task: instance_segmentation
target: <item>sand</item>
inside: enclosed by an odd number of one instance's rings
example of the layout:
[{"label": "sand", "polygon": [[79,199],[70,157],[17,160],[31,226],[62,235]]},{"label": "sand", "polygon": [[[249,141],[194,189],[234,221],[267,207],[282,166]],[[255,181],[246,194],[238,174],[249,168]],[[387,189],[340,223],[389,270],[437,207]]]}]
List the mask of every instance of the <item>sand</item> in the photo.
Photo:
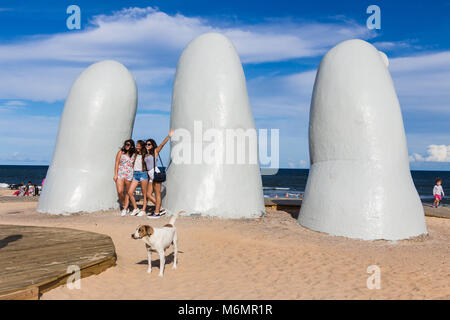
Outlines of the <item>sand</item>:
[{"label": "sand", "polygon": [[0,188],[0,197],[7,196],[13,196],[13,195],[16,190],[11,190],[7,188]]},{"label": "sand", "polygon": [[[35,211],[37,202],[0,203],[0,223],[26,225],[67,227],[107,234],[113,239],[118,256],[117,265],[98,275],[88,277],[81,280],[81,289],[68,290],[64,285],[45,293],[41,299],[450,299],[450,219],[426,217],[429,236],[418,239],[394,242],[390,241],[363,241],[325,235],[301,227],[290,214],[280,211],[269,211],[263,218],[255,220],[226,220],[207,218],[180,217],[176,223],[179,235],[179,265],[177,270],[172,270],[171,247],[167,252],[167,264],[164,278],[158,277],[159,261],[157,254],[153,254],[153,275],[146,274],[147,265],[145,247],[140,240],[132,240],[130,236],[138,224],[163,225],[168,222],[168,217],[157,220],[150,220],[145,217],[120,217],[117,211],[59,216],[40,214]],[[368,275],[367,268],[371,265],[378,265],[381,271],[381,289],[369,290],[366,285]]]}]

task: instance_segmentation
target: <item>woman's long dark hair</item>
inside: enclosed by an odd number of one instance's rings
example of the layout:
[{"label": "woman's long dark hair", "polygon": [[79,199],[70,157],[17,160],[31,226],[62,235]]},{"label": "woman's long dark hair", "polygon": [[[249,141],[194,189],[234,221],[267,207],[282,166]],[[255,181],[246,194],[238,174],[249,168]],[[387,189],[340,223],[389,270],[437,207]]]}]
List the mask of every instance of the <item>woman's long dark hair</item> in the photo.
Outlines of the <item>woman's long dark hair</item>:
[{"label": "woman's long dark hair", "polygon": [[158,146],[155,140],[153,139],[148,139],[147,138],[146,143],[150,142],[152,145],[152,147],[149,152],[152,156],[154,156],[154,152],[155,150]]},{"label": "woman's long dark hair", "polygon": [[[122,152],[128,154],[129,157],[132,157],[135,152],[136,152],[135,145],[134,141],[131,139],[129,139],[125,141],[121,149]],[[124,146],[128,143],[130,143],[130,147],[128,151],[126,150],[126,146]]]},{"label": "woman's long dark hair", "polygon": [[[148,171],[147,170],[145,162],[145,156],[147,153],[147,151],[145,143],[143,140],[138,140],[137,143],[138,144],[141,146],[141,149],[139,154],[142,155],[141,159],[142,163],[142,167],[144,171]],[[138,154],[137,152],[136,150],[136,154]]]}]

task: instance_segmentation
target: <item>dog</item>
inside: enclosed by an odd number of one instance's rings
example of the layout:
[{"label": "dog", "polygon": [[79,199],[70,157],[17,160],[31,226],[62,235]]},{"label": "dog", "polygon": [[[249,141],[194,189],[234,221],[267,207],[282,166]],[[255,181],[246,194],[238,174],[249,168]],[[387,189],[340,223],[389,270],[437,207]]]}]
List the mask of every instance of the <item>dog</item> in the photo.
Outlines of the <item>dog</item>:
[{"label": "dog", "polygon": [[177,269],[178,238],[177,231],[175,227],[175,222],[178,216],[185,211],[179,211],[176,215],[172,216],[168,224],[165,225],[161,228],[154,228],[148,225],[142,225],[138,226],[135,232],[130,236],[134,239],[142,239],[145,243],[147,251],[148,265],[148,269],[147,271],[150,275],[152,271],[151,260],[151,250],[153,249],[158,252],[160,259],[160,269],[159,276],[162,277],[164,272],[165,262],[165,250],[173,244],[174,256],[174,261],[172,269]]}]

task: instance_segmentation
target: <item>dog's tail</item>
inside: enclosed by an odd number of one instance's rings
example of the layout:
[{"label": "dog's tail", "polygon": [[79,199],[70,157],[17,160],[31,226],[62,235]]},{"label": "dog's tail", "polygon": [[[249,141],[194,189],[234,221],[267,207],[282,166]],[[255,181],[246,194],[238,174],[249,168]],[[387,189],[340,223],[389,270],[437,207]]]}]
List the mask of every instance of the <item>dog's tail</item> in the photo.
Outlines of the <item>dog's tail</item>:
[{"label": "dog's tail", "polygon": [[169,220],[169,224],[174,225],[176,220],[181,213],[186,213],[184,212],[186,211],[182,210],[180,211],[171,217],[170,222]]}]

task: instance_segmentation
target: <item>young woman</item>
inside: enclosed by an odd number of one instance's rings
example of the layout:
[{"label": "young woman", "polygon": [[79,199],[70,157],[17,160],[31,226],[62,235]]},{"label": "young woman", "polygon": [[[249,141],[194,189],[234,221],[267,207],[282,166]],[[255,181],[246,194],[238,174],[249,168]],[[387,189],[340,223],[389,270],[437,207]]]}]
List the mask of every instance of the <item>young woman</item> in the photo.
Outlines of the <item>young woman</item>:
[{"label": "young woman", "polygon": [[[150,214],[148,218],[157,218],[165,214],[165,209],[161,208],[161,182],[157,182],[153,181],[155,172],[159,172],[159,169],[157,167],[159,155],[160,152],[164,146],[172,136],[174,131],[170,130],[168,135],[158,147],[154,139],[148,139],[146,142],[147,155],[145,158],[145,162],[147,166],[148,173],[149,179],[149,185],[147,191],[147,198],[151,200],[155,205],[155,209],[154,213]],[[155,197],[152,196],[154,192]]]},{"label": "young woman", "polygon": [[133,156],[135,152],[135,145],[133,139],[125,140],[123,147],[118,152],[116,156],[115,167],[115,174],[113,180],[115,181],[119,199],[123,207],[121,214],[123,216],[129,212],[128,208],[129,204],[128,190],[132,180],[133,176]]},{"label": "young woman", "polygon": [[[147,196],[148,177],[145,160],[145,157],[147,153],[146,146],[143,140],[138,140],[136,146],[136,153],[134,157],[134,170],[133,179],[128,190],[128,195],[134,208],[130,215],[142,216],[146,214]],[[142,211],[138,209],[136,201],[134,196],[134,192],[140,182],[143,196],[143,206]]]}]

